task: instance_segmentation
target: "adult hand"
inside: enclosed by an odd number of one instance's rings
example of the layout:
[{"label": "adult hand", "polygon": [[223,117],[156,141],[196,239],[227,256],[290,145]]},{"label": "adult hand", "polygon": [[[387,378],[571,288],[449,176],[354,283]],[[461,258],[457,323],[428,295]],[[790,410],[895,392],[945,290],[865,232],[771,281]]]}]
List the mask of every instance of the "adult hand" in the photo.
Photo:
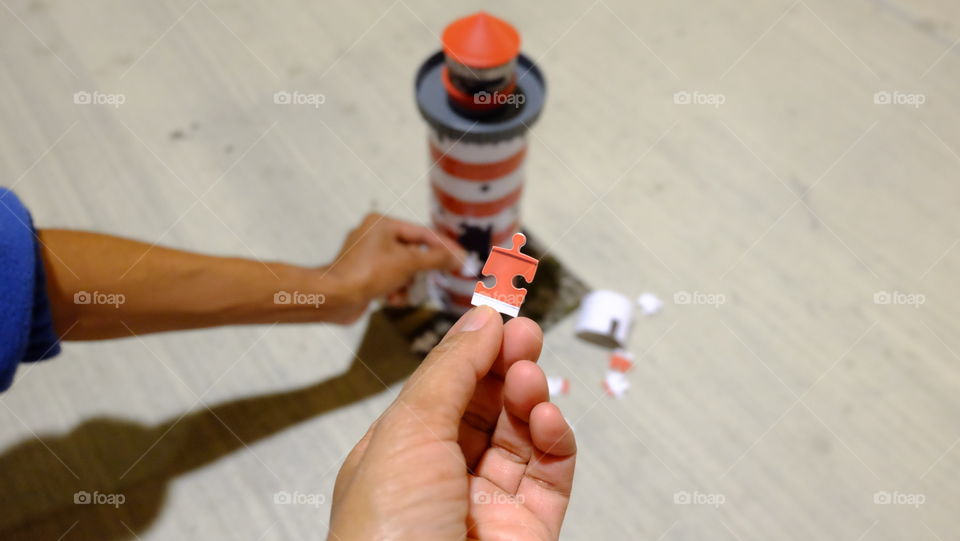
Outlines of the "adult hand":
[{"label": "adult hand", "polygon": [[333,264],[317,270],[323,275],[330,275],[350,293],[350,301],[337,310],[342,313],[338,319],[344,322],[351,322],[361,315],[371,300],[381,297],[396,298],[412,281],[417,272],[438,269],[456,269],[461,267],[465,258],[465,252],[456,242],[429,228],[377,214],[368,214],[360,225],[349,233]]},{"label": "adult hand", "polygon": [[559,409],[549,402],[545,376],[536,363],[542,344],[542,333],[533,321],[520,317],[503,325],[499,314],[487,307],[474,308],[459,321],[410,378],[394,402],[369,429],[345,460],[335,484],[329,541],[386,539],[449,540],[557,540],[570,495],[576,455],[576,441]]}]

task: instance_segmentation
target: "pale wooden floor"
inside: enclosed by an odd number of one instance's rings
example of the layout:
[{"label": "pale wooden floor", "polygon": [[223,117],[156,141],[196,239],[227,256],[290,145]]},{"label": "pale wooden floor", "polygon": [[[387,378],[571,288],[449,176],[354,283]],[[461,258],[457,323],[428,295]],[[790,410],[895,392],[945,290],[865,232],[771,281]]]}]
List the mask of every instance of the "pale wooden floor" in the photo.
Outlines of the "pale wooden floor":
[{"label": "pale wooden floor", "polygon": [[[573,338],[571,320],[548,333],[542,364],[549,373],[571,378],[571,394],[557,400],[576,427],[581,453],[564,539],[888,539],[946,540],[957,537],[960,464],[960,338],[954,330],[958,320],[960,127],[960,6],[948,0],[647,2],[588,0],[573,2],[474,3],[514,22],[550,80],[548,107],[532,138],[524,221],[562,260],[594,287],[656,292],[669,301],[660,316],[639,320],[630,347],[641,358],[624,401],[600,396],[605,353]],[[192,249],[313,264],[330,259],[346,230],[372,207],[411,219],[427,220],[425,131],[412,100],[412,76],[445,24],[469,8],[414,0],[243,3],[214,0],[148,2],[3,0],[0,7],[0,184],[15,187],[41,225],[86,228]],[[324,535],[329,508],[273,504],[277,491],[329,494],[340,460],[415,365],[386,328],[377,347],[361,346],[367,322],[346,328],[318,326],[235,328],[68,346],[61,358],[25,369],[0,404],[0,526],[3,539],[313,539]],[[273,104],[276,90],[323,93],[327,101],[317,109]],[[125,495],[121,508],[72,504],[78,490]],[[121,107],[73,104],[74,92],[123,93]],[[724,95],[722,107],[673,104],[676,91]],[[873,104],[877,91],[924,95],[923,106]],[[721,306],[674,304],[675,292],[723,295]],[[877,292],[924,295],[921,306],[875,304]],[[874,504],[875,493],[885,491],[902,500],[921,494],[921,506]],[[684,492],[695,500],[722,495],[723,505],[677,505]]]}]

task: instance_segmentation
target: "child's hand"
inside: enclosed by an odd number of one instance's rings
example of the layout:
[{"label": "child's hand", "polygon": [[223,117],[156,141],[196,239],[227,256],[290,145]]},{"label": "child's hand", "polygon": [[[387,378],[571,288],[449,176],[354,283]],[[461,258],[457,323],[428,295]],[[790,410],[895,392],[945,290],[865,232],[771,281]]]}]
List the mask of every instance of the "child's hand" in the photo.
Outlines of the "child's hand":
[{"label": "child's hand", "polygon": [[349,233],[340,252],[332,264],[318,271],[337,278],[337,282],[347,291],[350,302],[343,309],[342,322],[351,322],[361,315],[371,300],[392,295],[402,290],[410,284],[417,272],[438,269],[457,269],[461,267],[465,258],[465,252],[457,243],[429,228],[377,214],[368,214],[360,225]]}]

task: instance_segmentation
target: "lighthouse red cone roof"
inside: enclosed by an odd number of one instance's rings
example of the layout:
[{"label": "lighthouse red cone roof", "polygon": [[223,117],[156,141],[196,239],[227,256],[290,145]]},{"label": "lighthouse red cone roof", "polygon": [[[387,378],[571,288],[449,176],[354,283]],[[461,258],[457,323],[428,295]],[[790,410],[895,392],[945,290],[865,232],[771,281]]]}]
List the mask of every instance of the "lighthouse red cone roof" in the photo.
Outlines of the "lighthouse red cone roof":
[{"label": "lighthouse red cone roof", "polygon": [[445,29],[442,36],[443,50],[448,57],[459,63],[473,68],[486,69],[504,65],[518,56],[520,49],[520,35],[513,26],[503,20],[482,11],[475,14],[456,20]]}]

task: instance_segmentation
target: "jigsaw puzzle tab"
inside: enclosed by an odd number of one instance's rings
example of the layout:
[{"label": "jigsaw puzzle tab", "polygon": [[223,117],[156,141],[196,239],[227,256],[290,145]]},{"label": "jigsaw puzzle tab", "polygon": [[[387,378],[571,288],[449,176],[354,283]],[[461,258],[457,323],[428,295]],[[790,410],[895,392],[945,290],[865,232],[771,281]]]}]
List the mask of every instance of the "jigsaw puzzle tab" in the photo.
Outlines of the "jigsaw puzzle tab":
[{"label": "jigsaw puzzle tab", "polygon": [[538,265],[538,260],[523,253],[519,250],[526,242],[526,236],[521,233],[516,233],[513,237],[513,244],[511,250],[494,246],[482,270],[483,275],[496,277],[496,282],[492,288],[488,288],[481,282],[477,282],[472,299],[473,306],[487,305],[502,313],[513,317],[517,316],[526,294],[526,289],[514,287],[513,280],[515,276],[522,276],[528,283],[532,282]]}]

